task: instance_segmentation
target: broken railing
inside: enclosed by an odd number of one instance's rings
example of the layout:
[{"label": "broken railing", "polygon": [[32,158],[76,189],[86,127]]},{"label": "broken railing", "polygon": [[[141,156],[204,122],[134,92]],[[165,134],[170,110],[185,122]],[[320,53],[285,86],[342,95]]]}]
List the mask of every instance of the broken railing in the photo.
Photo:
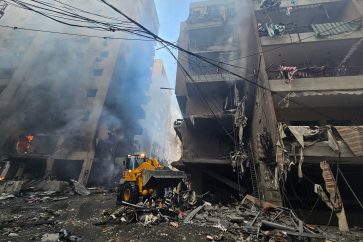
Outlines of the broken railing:
[{"label": "broken railing", "polygon": [[[340,67],[330,67],[322,66],[320,67],[298,67],[298,71],[294,74],[294,79],[309,78],[329,77],[350,76],[354,76],[363,75],[363,66]],[[268,74],[268,79],[271,80],[283,79],[283,78],[279,70],[270,70],[266,73]]]}]

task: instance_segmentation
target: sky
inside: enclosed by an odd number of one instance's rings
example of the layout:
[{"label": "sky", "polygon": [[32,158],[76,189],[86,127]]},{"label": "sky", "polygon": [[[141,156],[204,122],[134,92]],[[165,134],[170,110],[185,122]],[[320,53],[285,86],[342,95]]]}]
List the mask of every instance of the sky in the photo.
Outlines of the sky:
[{"label": "sky", "polygon": [[[191,2],[197,2],[201,0],[154,0],[157,9],[159,20],[160,25],[159,32],[159,36],[171,42],[175,42],[178,40],[180,29],[180,22],[184,21],[187,19],[189,12],[189,6]],[[155,59],[162,59],[164,63],[165,70],[172,88],[176,87],[175,86],[175,82],[176,70],[177,66],[176,62],[167,50],[161,49],[156,51]],[[158,44],[157,49],[161,46]]]}]

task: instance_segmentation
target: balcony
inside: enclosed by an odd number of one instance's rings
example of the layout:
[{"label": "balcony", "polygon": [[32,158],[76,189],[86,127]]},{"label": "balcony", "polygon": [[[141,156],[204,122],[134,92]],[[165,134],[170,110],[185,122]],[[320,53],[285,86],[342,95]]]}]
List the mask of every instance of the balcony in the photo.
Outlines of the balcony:
[{"label": "balcony", "polygon": [[189,21],[187,22],[187,26],[185,30],[189,31],[202,29],[206,28],[221,27],[225,25],[226,23],[226,21],[225,20],[221,18],[216,18],[218,19],[201,19],[197,21]]},{"label": "balcony", "polygon": [[361,159],[363,155],[363,145],[362,126],[333,126],[329,127],[323,126],[287,126],[284,131],[287,137],[283,139],[284,144],[290,160],[293,162],[300,159],[301,149],[303,154],[305,163],[318,163],[325,160],[336,160],[338,156],[338,152],[340,152],[342,163],[361,163]]},{"label": "balcony", "polygon": [[[299,6],[313,5],[320,4],[324,4],[338,2],[345,2],[341,0],[299,0],[298,2]],[[285,8],[291,5],[290,0],[282,0],[281,3],[280,8]],[[260,0],[254,0],[253,3],[254,1],[255,10],[259,10],[261,9],[260,6],[262,1]]]},{"label": "balcony", "polygon": [[230,43],[227,42],[223,43],[219,43],[203,44],[189,43],[188,50],[194,53],[200,53],[198,54],[213,52],[224,52],[239,51],[240,47],[239,43],[238,41],[234,41]]},{"label": "balcony", "polygon": [[314,44],[312,43],[320,44],[324,44],[328,42],[336,42],[340,40],[345,40],[358,39],[363,38],[363,29],[348,31],[348,28],[345,33],[327,36],[320,36],[315,32],[298,33],[285,35],[283,36],[278,36],[273,38],[269,37],[261,37],[261,43],[263,47],[282,45],[301,44]]},{"label": "balcony", "polygon": [[295,74],[291,84],[286,84],[279,71],[272,71],[268,72],[268,76],[270,84],[271,90],[274,92],[296,92],[317,91],[321,92],[328,91],[347,91],[358,90],[362,91],[363,89],[362,74],[363,76],[363,66],[359,66],[355,67],[351,67],[331,68],[327,67],[317,68],[300,68],[298,72]]},{"label": "balcony", "polygon": [[357,12],[352,3],[348,0],[298,0],[296,6],[292,6],[289,0],[282,0],[280,6],[260,9],[260,4],[255,4],[255,10],[256,21],[264,25],[266,23],[279,23],[285,25],[291,24],[297,26],[308,26],[311,24],[317,24],[331,22],[345,21],[359,16],[359,12]]}]

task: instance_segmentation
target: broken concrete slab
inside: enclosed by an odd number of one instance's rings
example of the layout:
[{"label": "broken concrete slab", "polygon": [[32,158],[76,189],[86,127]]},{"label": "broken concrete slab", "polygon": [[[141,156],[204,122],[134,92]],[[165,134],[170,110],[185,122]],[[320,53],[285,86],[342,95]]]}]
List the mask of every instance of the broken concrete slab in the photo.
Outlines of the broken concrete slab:
[{"label": "broken concrete slab", "polygon": [[57,242],[59,238],[59,234],[58,233],[55,233],[51,234],[44,234],[41,239],[41,242]]},{"label": "broken concrete slab", "polygon": [[278,208],[279,206],[275,204],[269,202],[263,201],[257,198],[250,195],[246,195],[243,200],[242,203],[243,204],[244,204],[246,200],[250,202],[259,207],[262,207],[263,209],[272,208]]},{"label": "broken concrete slab", "polygon": [[3,193],[1,193],[0,198],[0,200],[4,200],[14,198],[15,196],[11,194]]},{"label": "broken concrete slab", "polygon": [[77,181],[72,179],[71,178],[71,182],[72,182],[74,187],[74,191],[78,194],[82,196],[86,196],[90,195],[91,192],[83,185]]},{"label": "broken concrete slab", "polygon": [[21,190],[24,183],[24,181],[6,181],[0,185],[0,193],[18,194]]},{"label": "broken concrete slab", "polygon": [[184,221],[186,223],[190,222],[194,217],[197,213],[198,213],[207,205],[212,205],[209,203],[205,202],[204,204],[196,208],[191,212],[188,214]]}]

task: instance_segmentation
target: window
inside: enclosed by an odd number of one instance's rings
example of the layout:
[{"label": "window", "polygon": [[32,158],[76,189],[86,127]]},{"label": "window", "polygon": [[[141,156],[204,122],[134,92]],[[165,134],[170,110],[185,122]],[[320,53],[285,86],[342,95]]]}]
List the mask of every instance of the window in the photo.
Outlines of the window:
[{"label": "window", "polygon": [[327,120],[327,122],[326,120],[327,124],[337,126],[347,126],[352,125],[352,121],[350,120]]},{"label": "window", "polygon": [[293,126],[320,126],[320,122],[317,120],[299,120],[297,121],[290,121],[290,125]]},{"label": "window", "polygon": [[103,58],[107,58],[109,56],[109,52],[107,51],[102,51],[100,55],[102,59]]},{"label": "window", "polygon": [[102,76],[103,74],[103,69],[94,69],[93,71],[93,75],[96,76]]},{"label": "window", "polygon": [[6,87],[8,85],[0,85],[0,95]]},{"label": "window", "polygon": [[15,68],[0,68],[0,79],[8,79],[12,78],[13,75],[15,71]]},{"label": "window", "polygon": [[97,91],[97,89],[87,89],[86,93],[87,91],[87,97],[96,97]]},{"label": "window", "polygon": [[82,113],[81,121],[88,121],[90,117],[90,111],[86,111]]}]

